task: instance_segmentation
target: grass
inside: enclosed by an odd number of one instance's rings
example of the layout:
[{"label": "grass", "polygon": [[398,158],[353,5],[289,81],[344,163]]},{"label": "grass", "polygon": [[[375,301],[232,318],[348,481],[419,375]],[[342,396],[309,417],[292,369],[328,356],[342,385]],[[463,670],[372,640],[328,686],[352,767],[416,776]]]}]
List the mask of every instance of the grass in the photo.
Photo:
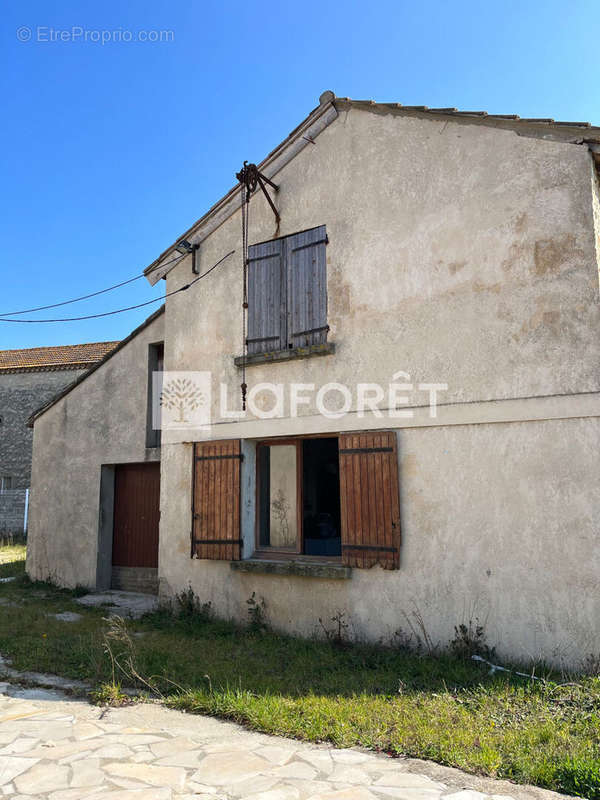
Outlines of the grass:
[{"label": "grass", "polygon": [[13,544],[9,545],[0,546],[0,577],[6,577],[12,575],[21,574],[25,574],[25,564],[26,548],[25,544]]},{"label": "grass", "polygon": [[[133,685],[132,671],[152,683],[172,707],[234,720],[259,731],[313,741],[326,741],[342,747],[361,746],[388,753],[429,759],[477,774],[502,777],[596,800],[600,799],[600,677],[582,677],[563,686],[551,673],[541,682],[498,673],[490,675],[485,667],[457,655],[421,656],[407,650],[303,640],[275,634],[264,628],[262,617],[248,628],[212,619],[208,607],[194,609],[188,602],[177,619],[162,611],[148,616],[116,632],[103,619],[107,610],[88,609],[76,604],[74,594],[45,584],[31,584],[23,574],[22,560],[8,561],[5,551],[0,550],[0,571],[12,571],[17,580],[0,585],[0,603],[17,603],[19,613],[11,614],[11,606],[0,606],[0,653],[11,658],[15,668],[45,671],[92,682],[101,702],[124,701],[118,684]],[[76,623],[62,623],[48,614],[76,609],[83,617]],[[114,675],[110,654],[117,664]]]}]

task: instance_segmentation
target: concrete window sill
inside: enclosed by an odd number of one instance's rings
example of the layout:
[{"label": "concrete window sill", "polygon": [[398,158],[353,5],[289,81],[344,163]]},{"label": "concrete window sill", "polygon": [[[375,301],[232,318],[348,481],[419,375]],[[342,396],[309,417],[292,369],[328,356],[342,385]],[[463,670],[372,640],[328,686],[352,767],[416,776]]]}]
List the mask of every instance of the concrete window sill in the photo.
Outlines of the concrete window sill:
[{"label": "concrete window sill", "polygon": [[293,575],[298,576],[331,579],[350,579],[352,575],[352,569],[340,564],[311,562],[307,561],[252,559],[230,562],[231,569],[235,571],[279,575]]},{"label": "concrete window sill", "polygon": [[[335,343],[329,341],[328,343],[318,344],[288,349],[255,354],[250,354],[246,356],[246,365],[249,366],[274,362],[280,362],[317,356],[322,356],[333,355],[335,352]],[[234,362],[237,367],[243,367],[243,356],[234,357]]]}]

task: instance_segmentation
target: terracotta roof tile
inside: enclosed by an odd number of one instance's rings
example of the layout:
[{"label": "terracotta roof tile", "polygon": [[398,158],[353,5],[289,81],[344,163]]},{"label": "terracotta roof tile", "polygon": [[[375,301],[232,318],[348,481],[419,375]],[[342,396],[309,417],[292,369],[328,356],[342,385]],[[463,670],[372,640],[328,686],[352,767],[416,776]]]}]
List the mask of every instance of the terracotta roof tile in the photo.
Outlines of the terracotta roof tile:
[{"label": "terracotta roof tile", "polygon": [[103,342],[32,348],[28,349],[0,351],[0,372],[7,371],[74,369],[82,369],[90,367],[101,359],[117,345],[118,341]]}]

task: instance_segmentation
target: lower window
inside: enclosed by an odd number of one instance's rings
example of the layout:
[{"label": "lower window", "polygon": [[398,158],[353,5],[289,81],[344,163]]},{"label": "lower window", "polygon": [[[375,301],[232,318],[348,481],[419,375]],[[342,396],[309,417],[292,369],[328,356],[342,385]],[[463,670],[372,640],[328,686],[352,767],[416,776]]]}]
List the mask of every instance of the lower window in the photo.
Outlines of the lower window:
[{"label": "lower window", "polygon": [[[362,431],[320,436],[271,439],[256,443],[256,557],[270,560],[303,558],[341,561],[348,568],[369,568],[378,565],[385,569],[398,569],[400,562],[400,516],[396,433],[392,431]],[[243,478],[242,465],[244,456],[240,439],[200,441],[194,445],[192,503],[192,530],[191,557],[199,559],[238,561],[242,558],[243,540],[241,504]]]},{"label": "lower window", "polygon": [[340,470],[338,437],[334,436],[321,438],[290,439],[259,443],[257,449],[257,550],[265,552],[335,558],[341,557]]}]

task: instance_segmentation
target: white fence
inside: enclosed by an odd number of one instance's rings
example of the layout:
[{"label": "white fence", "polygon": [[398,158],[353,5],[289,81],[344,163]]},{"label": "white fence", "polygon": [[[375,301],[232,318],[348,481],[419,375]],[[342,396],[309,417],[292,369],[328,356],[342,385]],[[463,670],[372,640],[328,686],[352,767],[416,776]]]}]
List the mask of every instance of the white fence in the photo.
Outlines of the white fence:
[{"label": "white fence", "polygon": [[0,536],[22,534],[26,533],[27,529],[27,521],[29,494],[29,489],[5,489],[0,492]]}]

